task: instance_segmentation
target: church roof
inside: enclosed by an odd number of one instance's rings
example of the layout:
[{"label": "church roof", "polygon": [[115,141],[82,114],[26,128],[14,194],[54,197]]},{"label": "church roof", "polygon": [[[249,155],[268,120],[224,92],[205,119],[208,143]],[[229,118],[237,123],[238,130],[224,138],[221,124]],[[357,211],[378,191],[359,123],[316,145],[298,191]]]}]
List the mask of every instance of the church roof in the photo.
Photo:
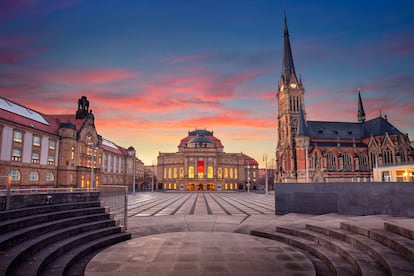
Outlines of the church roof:
[{"label": "church roof", "polygon": [[382,117],[378,117],[362,123],[352,122],[337,122],[315,121],[307,121],[308,125],[307,129],[310,137],[316,139],[334,139],[345,140],[360,139],[369,138],[371,135],[376,136],[382,136],[387,133],[390,135],[398,135],[402,133],[390,123],[389,124],[388,120]]}]

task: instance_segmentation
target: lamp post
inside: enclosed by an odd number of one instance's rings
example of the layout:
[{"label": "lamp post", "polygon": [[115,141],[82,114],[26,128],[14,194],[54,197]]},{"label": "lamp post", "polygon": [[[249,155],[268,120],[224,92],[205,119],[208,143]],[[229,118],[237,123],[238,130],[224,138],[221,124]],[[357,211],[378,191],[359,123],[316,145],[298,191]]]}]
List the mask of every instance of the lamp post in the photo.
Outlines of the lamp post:
[{"label": "lamp post", "polygon": [[265,193],[267,197],[268,194],[268,180],[267,165],[267,154],[264,154],[263,161],[265,161]]},{"label": "lamp post", "polygon": [[154,160],[152,163],[152,179],[151,192],[154,192]]}]

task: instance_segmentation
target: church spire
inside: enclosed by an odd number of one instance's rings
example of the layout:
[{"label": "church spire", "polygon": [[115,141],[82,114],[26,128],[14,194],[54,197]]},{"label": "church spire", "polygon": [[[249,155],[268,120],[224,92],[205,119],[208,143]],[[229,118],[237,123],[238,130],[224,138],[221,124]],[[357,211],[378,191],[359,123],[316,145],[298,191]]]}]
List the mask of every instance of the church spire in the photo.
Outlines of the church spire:
[{"label": "church spire", "polygon": [[286,83],[290,83],[291,77],[293,74],[296,80],[296,75],[294,65],[292,52],[289,38],[288,25],[287,27],[286,13],[284,16],[284,48],[283,52],[282,69],[282,78]]},{"label": "church spire", "polygon": [[360,93],[360,90],[358,90],[358,111],[357,115],[358,119],[358,122],[361,123],[365,122],[365,114],[362,101]]}]

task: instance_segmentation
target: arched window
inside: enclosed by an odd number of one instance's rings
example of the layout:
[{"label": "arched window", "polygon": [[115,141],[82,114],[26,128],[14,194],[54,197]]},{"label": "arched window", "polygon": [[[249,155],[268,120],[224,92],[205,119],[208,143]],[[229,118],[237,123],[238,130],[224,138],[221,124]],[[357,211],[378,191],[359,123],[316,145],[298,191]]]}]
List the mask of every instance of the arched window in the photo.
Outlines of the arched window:
[{"label": "arched window", "polygon": [[224,168],[224,178],[227,179],[228,179],[228,168],[226,168],[228,167]]},{"label": "arched window", "polygon": [[353,170],[353,166],[352,163],[353,163],[351,154],[350,154],[346,152],[343,155],[343,167],[344,171],[351,171]]},{"label": "arched window", "polygon": [[31,171],[29,174],[29,181],[38,181],[39,179],[39,175],[37,171]]},{"label": "arched window", "polygon": [[174,179],[178,178],[178,168],[175,167],[173,171],[173,175]]},{"label": "arched window", "polygon": [[207,178],[213,178],[213,166],[208,166],[207,169]]},{"label": "arched window", "polygon": [[168,178],[171,179],[172,177],[172,168],[168,168]]},{"label": "arched window", "polygon": [[320,168],[320,160],[318,152],[314,152],[314,153],[312,157],[312,165],[314,169],[319,168]]},{"label": "arched window", "polygon": [[376,167],[377,163],[377,153],[372,151],[373,152],[369,152],[370,162],[370,167],[372,168]]},{"label": "arched window", "polygon": [[229,176],[232,180],[233,178],[233,168],[230,168],[229,171]]},{"label": "arched window", "polygon": [[223,178],[222,173],[222,168],[218,168],[218,178],[221,179]]},{"label": "arched window", "polygon": [[388,148],[384,151],[383,156],[383,160],[385,164],[392,164],[394,159],[393,152]]},{"label": "arched window", "polygon": [[184,178],[184,168],[181,167],[180,170],[180,179]]},{"label": "arched window", "polygon": [[365,171],[368,170],[369,166],[368,168],[368,158],[366,154],[362,152],[359,155],[359,168],[361,171]]},{"label": "arched window", "polygon": [[327,168],[329,171],[333,171],[337,170],[337,160],[336,155],[331,152],[328,152],[327,155]]},{"label": "arched window", "polygon": [[9,174],[11,176],[11,180],[14,181],[20,181],[21,177],[20,171],[18,170],[11,170]]},{"label": "arched window", "polygon": [[54,181],[54,176],[53,172],[50,172],[50,171],[46,173],[46,181],[50,182],[53,181]]}]

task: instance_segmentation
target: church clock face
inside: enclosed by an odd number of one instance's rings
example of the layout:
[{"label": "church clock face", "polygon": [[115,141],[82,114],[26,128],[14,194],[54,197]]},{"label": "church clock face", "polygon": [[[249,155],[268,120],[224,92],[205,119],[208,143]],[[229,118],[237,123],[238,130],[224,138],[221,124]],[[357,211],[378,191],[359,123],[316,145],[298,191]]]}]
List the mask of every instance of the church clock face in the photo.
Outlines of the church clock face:
[{"label": "church clock face", "polygon": [[296,83],[291,83],[290,86],[293,90],[294,89],[297,87]]}]

